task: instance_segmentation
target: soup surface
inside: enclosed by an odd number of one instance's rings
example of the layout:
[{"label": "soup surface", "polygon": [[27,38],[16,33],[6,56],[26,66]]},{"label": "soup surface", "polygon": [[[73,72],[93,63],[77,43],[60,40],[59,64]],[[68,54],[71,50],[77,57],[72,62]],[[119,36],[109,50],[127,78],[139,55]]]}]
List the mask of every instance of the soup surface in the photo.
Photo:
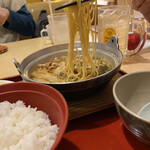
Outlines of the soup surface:
[{"label": "soup surface", "polygon": [[[79,81],[87,79],[94,77],[91,73],[92,69],[92,67],[89,62],[86,68],[86,78],[84,79],[81,78],[82,74],[82,69],[80,68],[84,67],[82,63],[82,58],[81,61],[79,57],[75,57],[75,59],[72,68],[73,66],[73,75],[71,72],[69,76],[67,72],[66,74],[64,67],[65,68],[67,61],[67,56],[60,56],[62,57],[57,57],[54,59],[48,62],[43,64],[39,64],[37,68],[32,73],[30,78],[33,80],[42,82],[51,83],[59,83],[72,82]],[[107,72],[112,69],[111,65],[109,64],[103,59],[98,58],[97,60],[96,58],[96,63],[94,58],[93,61],[96,65],[96,71],[95,76],[97,76]]]}]

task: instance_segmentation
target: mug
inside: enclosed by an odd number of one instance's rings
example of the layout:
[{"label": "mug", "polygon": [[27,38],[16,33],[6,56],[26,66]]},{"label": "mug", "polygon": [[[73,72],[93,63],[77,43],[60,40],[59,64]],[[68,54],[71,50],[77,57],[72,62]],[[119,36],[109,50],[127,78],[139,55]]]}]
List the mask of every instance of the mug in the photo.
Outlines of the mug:
[{"label": "mug", "polygon": [[[98,41],[102,43],[106,43],[110,38],[111,36],[116,35],[118,38],[118,42],[119,48],[122,53],[124,57],[128,57],[134,55],[140,51],[143,47],[145,43],[146,37],[145,29],[144,20],[143,18],[135,18],[130,15],[130,7],[125,5],[108,5],[110,6],[105,6],[98,8]],[[135,47],[131,47],[133,39],[131,38],[133,37],[137,38],[137,42]],[[138,30],[140,32],[136,32],[136,30],[134,30],[136,26],[137,24]],[[131,46],[130,44],[131,42]]]},{"label": "mug", "polygon": [[48,25],[50,24],[46,25],[46,29],[42,29],[40,33],[41,37],[48,39],[46,40],[51,40],[52,43],[52,38],[50,25]]}]

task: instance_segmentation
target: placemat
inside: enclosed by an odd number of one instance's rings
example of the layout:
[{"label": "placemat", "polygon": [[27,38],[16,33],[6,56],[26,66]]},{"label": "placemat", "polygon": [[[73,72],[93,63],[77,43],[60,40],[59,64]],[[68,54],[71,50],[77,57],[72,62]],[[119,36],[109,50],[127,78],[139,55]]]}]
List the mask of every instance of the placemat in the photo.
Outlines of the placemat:
[{"label": "placemat", "polygon": [[69,120],[70,120],[87,115],[104,109],[109,108],[113,106],[114,106],[114,100],[112,92],[112,88],[114,83],[118,78],[122,76],[122,74],[121,73],[117,73],[106,86],[99,90],[100,91],[87,98],[83,99],[67,100],[68,105],[69,109]]}]

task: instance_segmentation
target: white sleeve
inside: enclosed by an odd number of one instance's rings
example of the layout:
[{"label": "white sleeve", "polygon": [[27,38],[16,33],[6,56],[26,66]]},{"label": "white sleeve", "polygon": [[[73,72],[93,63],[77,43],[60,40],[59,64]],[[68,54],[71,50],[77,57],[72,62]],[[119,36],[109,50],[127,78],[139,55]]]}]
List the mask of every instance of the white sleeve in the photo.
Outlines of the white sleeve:
[{"label": "white sleeve", "polygon": [[10,9],[14,11],[16,11],[20,10],[21,7],[26,4],[26,0],[1,0],[3,1],[3,5],[5,5],[1,7],[5,7]]}]

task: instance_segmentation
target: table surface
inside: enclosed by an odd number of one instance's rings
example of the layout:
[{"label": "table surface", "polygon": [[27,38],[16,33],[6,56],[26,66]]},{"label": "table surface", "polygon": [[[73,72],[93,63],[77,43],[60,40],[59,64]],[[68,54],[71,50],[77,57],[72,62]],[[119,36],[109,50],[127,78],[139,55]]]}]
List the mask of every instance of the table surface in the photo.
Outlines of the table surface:
[{"label": "table surface", "polygon": [[150,70],[150,63],[149,65],[150,61],[150,40],[147,40],[144,47],[140,52],[140,53],[137,54],[131,57],[125,58],[121,67],[121,69],[127,73],[131,73],[135,72],[140,71]]},{"label": "table surface", "polygon": [[[27,56],[32,53],[41,49],[44,48],[48,47],[52,45],[50,42],[48,43],[42,38],[33,38],[35,39],[22,40],[22,41],[7,43],[8,50],[6,53],[0,54],[0,79],[2,78],[6,78],[12,76],[18,75],[18,73],[12,61],[12,58],[16,58],[17,61],[20,62]],[[150,64],[149,66],[150,60],[150,42],[148,39],[142,51],[134,56],[127,58],[125,58],[121,67],[121,71],[122,70],[128,73],[135,72],[135,71],[150,70]]]},{"label": "table surface", "polygon": [[[107,150],[149,150],[150,148],[136,139],[124,126],[118,116],[115,107],[111,107],[101,111],[79,118],[69,121],[68,124],[67,129],[60,144],[56,150],[100,150],[98,149]],[[43,48],[50,46],[52,44],[46,44],[44,38],[38,38],[10,43],[7,44],[9,50],[5,53],[0,55],[0,78],[7,78],[11,79],[11,77],[18,75],[18,73],[12,62],[12,57],[16,58],[20,62],[27,56],[32,53]],[[143,50],[138,54],[132,57],[126,58],[123,63],[121,67],[122,70],[128,73],[144,70],[150,70],[150,41],[147,41],[145,46]]]},{"label": "table surface", "polygon": [[111,108],[107,109],[106,109],[90,115],[73,120],[69,121],[67,129],[57,149],[58,150],[150,150],[150,147],[142,143],[135,138],[125,127],[120,120],[114,107]]},{"label": "table surface", "polygon": [[20,62],[27,56],[34,52],[44,48],[48,47],[52,45],[49,41],[49,43],[46,42],[44,38],[36,38],[32,39],[29,39],[15,42],[7,43],[8,51],[2,54],[0,54],[0,78],[6,78],[12,76],[18,75],[18,73],[12,61],[12,58],[14,58],[19,62]]}]

